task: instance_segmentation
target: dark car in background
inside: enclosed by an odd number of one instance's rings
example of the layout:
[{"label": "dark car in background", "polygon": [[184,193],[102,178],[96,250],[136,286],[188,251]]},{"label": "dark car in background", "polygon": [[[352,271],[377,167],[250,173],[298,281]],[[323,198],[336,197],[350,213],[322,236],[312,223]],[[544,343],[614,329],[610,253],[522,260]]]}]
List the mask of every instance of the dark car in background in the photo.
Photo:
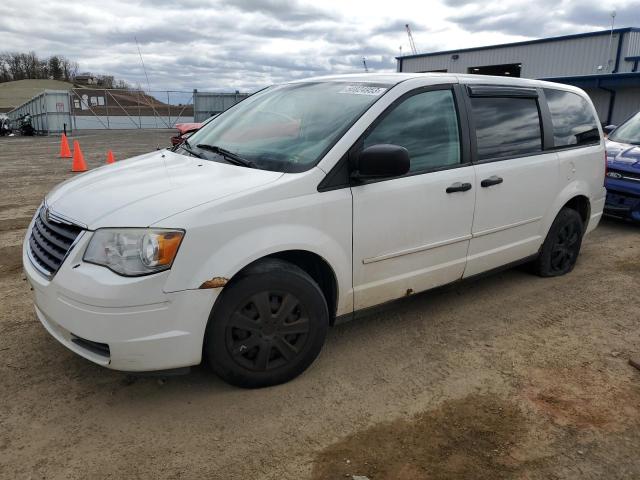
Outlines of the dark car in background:
[{"label": "dark car in background", "polygon": [[605,207],[606,214],[629,219],[640,222],[640,111],[618,127],[609,126],[604,129],[610,131],[606,143],[607,164],[608,168],[605,184],[608,192]]}]

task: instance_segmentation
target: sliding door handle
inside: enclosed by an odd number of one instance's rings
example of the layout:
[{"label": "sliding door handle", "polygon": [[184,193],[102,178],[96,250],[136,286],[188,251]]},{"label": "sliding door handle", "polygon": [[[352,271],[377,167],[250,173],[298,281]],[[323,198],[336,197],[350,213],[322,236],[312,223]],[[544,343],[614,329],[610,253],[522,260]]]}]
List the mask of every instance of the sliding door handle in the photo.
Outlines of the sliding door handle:
[{"label": "sliding door handle", "polygon": [[462,192],[470,190],[472,187],[471,183],[466,183],[456,182],[450,186],[446,189],[446,193]]},{"label": "sliding door handle", "polygon": [[503,178],[502,178],[495,175],[481,181],[481,186],[485,188],[488,187],[500,184],[503,182]]}]

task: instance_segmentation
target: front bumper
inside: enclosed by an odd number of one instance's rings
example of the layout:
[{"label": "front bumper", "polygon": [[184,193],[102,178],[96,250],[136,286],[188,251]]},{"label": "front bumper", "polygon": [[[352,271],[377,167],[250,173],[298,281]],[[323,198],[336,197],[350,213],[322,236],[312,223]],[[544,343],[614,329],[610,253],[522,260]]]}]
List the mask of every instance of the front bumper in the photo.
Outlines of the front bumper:
[{"label": "front bumper", "polygon": [[28,280],[33,289],[37,317],[50,334],[65,346],[79,355],[98,364],[112,369],[126,371],[156,371],[190,366],[200,363],[205,329],[209,315],[217,294],[215,289],[185,291],[165,293],[163,289],[169,271],[143,277],[122,277],[103,267],[82,262],[82,255],[91,235],[84,235],[72,250],[51,281],[36,270],[27,255],[27,241],[23,245],[23,265]]},{"label": "front bumper", "polygon": [[631,194],[629,193],[611,190],[608,190],[604,211],[606,214],[618,217],[631,219],[636,221],[640,221],[640,195]]}]

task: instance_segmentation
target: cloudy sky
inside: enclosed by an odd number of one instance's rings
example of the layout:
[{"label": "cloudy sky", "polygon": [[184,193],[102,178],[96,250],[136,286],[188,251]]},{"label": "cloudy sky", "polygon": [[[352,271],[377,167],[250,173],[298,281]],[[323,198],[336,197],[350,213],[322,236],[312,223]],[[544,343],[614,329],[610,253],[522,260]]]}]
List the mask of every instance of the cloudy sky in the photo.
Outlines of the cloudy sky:
[{"label": "cloudy sky", "polygon": [[[113,75],[134,84],[146,85],[134,38],[138,38],[152,89],[231,91],[251,91],[269,84],[295,78],[343,72],[361,72],[363,55],[371,71],[395,70],[395,60],[401,46],[404,53],[410,52],[404,24],[411,24],[418,50],[422,52],[469,47],[604,29],[608,28],[613,3],[596,0],[397,0],[381,2],[373,0],[97,0],[3,0],[0,9],[0,50],[33,51],[42,56],[57,53],[79,62],[81,71]],[[640,26],[640,0],[623,0],[616,3],[616,27]]]}]

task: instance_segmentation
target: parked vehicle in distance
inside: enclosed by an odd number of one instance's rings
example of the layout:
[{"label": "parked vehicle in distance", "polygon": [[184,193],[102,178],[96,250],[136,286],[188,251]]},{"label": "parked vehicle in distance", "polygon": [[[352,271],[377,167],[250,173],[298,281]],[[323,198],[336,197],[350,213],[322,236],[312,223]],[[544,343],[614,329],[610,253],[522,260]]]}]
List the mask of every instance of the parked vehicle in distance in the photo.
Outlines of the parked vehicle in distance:
[{"label": "parked vehicle in distance", "polygon": [[10,121],[10,119],[5,115],[0,115],[0,136],[7,136],[11,134],[12,132]]},{"label": "parked vehicle in distance", "polygon": [[618,127],[614,126],[606,126],[604,130],[609,132],[606,142],[606,151],[608,167],[606,178],[607,197],[604,209],[606,214],[636,221],[640,221],[640,111]]},{"label": "parked vehicle in distance", "polygon": [[31,115],[27,113],[20,117],[18,121],[18,129],[22,136],[31,136],[35,135],[35,130],[32,124],[32,119]]},{"label": "parked vehicle in distance", "polygon": [[193,133],[201,128],[203,124],[196,122],[194,123],[184,123],[176,124],[175,127],[178,131],[177,134],[171,137],[171,142],[173,146],[179,145],[181,143]]},{"label": "parked vehicle in distance", "polygon": [[173,146],[181,144],[184,140],[188,138],[197,131],[218,115],[219,114],[215,114],[207,119],[203,122],[199,122],[187,123],[176,124],[175,127],[178,131],[178,134],[170,138]]},{"label": "parked vehicle in distance", "polygon": [[228,383],[244,387],[261,387],[286,382],[303,372],[319,354],[330,326],[381,304],[515,263],[530,262],[533,270],[543,277],[563,275],[574,269],[584,235],[597,227],[603,212],[605,163],[602,131],[590,98],[578,88],[540,81],[471,75],[398,73],[334,76],[276,85],[258,92],[220,115],[172,150],[156,151],[86,173],[50,191],[30,224],[23,246],[23,265],[34,292],[37,317],[55,338],[79,355],[108,368],[129,371],[165,370],[197,365],[205,356],[213,370]]}]

